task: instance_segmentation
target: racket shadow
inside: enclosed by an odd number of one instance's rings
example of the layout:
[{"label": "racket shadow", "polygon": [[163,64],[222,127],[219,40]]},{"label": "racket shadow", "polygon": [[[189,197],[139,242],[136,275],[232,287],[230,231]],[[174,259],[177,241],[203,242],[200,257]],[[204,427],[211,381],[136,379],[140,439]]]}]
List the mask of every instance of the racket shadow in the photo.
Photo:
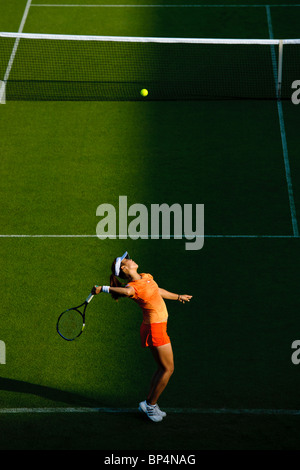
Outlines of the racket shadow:
[{"label": "racket shadow", "polygon": [[81,395],[70,392],[64,391],[46,386],[31,383],[13,379],[0,378],[0,391],[5,391],[22,393],[36,396],[44,398],[56,402],[60,402],[71,405],[84,406],[98,407],[103,406],[103,403],[99,403],[99,401],[91,399]]}]

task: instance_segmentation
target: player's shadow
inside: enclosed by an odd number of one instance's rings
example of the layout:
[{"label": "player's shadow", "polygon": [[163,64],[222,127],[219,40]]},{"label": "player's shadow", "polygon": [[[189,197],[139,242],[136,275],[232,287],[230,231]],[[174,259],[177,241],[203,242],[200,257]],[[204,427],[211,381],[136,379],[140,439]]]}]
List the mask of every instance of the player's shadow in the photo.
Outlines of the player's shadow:
[{"label": "player's shadow", "polygon": [[46,386],[34,384],[31,383],[13,379],[3,378],[0,377],[0,390],[21,393],[38,396],[43,398],[57,402],[64,403],[70,405],[76,406],[99,407],[100,405],[98,401],[70,392],[64,391]]}]

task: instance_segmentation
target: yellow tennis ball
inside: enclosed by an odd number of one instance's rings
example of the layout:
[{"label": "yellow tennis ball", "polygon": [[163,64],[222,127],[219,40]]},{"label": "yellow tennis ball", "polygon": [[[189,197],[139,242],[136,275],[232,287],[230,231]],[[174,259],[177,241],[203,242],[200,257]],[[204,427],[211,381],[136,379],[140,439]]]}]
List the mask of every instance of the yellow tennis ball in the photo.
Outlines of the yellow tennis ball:
[{"label": "yellow tennis ball", "polygon": [[140,92],[141,96],[146,97],[148,94],[148,90],[146,89],[142,89]]}]

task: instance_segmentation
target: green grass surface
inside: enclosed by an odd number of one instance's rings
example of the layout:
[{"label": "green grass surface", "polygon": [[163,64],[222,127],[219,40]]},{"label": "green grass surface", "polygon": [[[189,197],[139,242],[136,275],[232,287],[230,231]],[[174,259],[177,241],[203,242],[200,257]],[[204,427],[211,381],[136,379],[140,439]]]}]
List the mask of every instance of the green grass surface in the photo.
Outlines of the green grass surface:
[{"label": "green grass surface", "polygon": [[[298,383],[294,365],[290,361],[291,349],[297,317],[297,278],[296,267],[292,268],[294,251],[297,241],[248,241],[246,247],[244,241],[207,241],[200,258],[193,254],[187,255],[177,241],[173,247],[168,241],[158,242],[158,247],[144,240],[136,250],[133,241],[125,244],[138,258],[142,256],[141,271],[151,271],[161,286],[174,290],[177,265],[185,274],[186,290],[195,296],[190,305],[168,304],[170,314],[169,332],[174,344],[176,372],[161,402],[174,407],[194,407],[195,402],[203,407],[220,407],[297,408],[297,396],[291,392]],[[123,299],[116,305],[108,298],[97,297],[90,306],[87,315],[87,327],[79,341],[69,344],[54,333],[57,313],[83,300],[93,282],[107,281],[108,265],[107,257],[114,250],[115,242],[106,243],[101,251],[98,241],[54,239],[50,252],[48,239],[2,241],[2,258],[8,267],[6,279],[13,279],[13,283],[5,283],[4,311],[10,311],[2,329],[2,339],[6,342],[8,359],[5,377],[14,379],[66,391],[96,400],[99,406],[133,406],[147,391],[149,374],[153,368],[149,352],[140,349],[138,330],[141,319],[138,307]],[[30,406],[42,406],[34,395],[30,397],[12,393],[5,406],[23,406],[30,401]],[[20,368],[20,360],[25,350],[26,354],[24,367]],[[65,256],[68,260],[68,266],[57,261]],[[169,266],[167,270],[157,269],[157,265]],[[15,285],[22,295],[14,295]],[[195,273],[200,262],[200,271],[196,277]],[[104,248],[107,256],[103,259]]]},{"label": "green grass surface", "polygon": [[[99,462],[103,462],[105,457],[111,457],[112,452],[116,455],[118,451],[128,451],[121,454],[130,456],[130,451],[139,451],[143,449],[147,455],[167,450],[172,451],[174,455],[180,455],[184,451],[189,451],[187,455],[195,453],[195,449],[202,450],[291,450],[299,448],[299,417],[281,417],[276,416],[268,417],[238,416],[176,415],[170,415],[164,422],[157,425],[146,421],[137,413],[129,417],[128,414],[115,415],[91,414],[83,415],[79,414],[71,415],[33,415],[29,421],[27,416],[18,416],[13,415],[1,417],[1,425],[5,426],[6,432],[1,440],[0,449],[14,450],[16,446],[20,450],[32,448],[39,450],[103,450],[101,456],[97,455]],[[236,457],[229,453],[223,454],[216,453],[213,458],[231,459]],[[77,453],[69,456],[70,460],[77,458]],[[47,458],[53,459],[55,454],[48,454]],[[14,434],[14,442],[7,437]],[[277,454],[275,459],[279,460],[282,455]],[[250,458],[255,457],[249,453]],[[197,462],[201,459],[199,455]]]},{"label": "green grass surface", "polygon": [[[0,238],[2,301],[0,339],[6,343],[7,363],[0,366],[0,408],[78,406],[135,407],[146,395],[154,364],[149,351],[141,349],[139,337],[141,314],[136,304],[124,299],[115,304],[108,295],[96,297],[87,309],[87,326],[81,338],[73,343],[64,342],[55,332],[57,316],[63,309],[84,301],[94,283],[108,284],[111,261],[126,249],[140,266],[140,272],[151,272],[161,287],[195,296],[189,305],[168,302],[170,334],[175,354],[175,373],[160,401],[161,407],[298,409],[299,370],[291,361],[291,344],[297,338],[299,326],[299,239],[261,238],[207,238],[201,251],[185,251],[185,240],[99,240],[95,238]],[[119,195],[128,195],[128,204],[180,203],[205,204],[205,235],[293,235],[276,103],[252,101],[206,102],[77,102],[9,102],[0,108],[1,234],[95,235],[99,219],[96,215],[97,205],[106,202],[118,206]],[[100,415],[0,415],[0,424],[6,431],[0,442],[0,449],[182,449],[298,449],[299,417],[277,416],[186,415],[170,414],[158,428],[135,414]],[[80,9],[46,8],[31,6],[24,32],[229,37],[269,37],[264,8],[170,10],[84,8]],[[283,107],[296,209],[300,213],[298,140],[299,108],[286,101]],[[300,9],[273,7],[272,12],[274,35],[280,37],[297,35],[290,20],[299,14]],[[1,2],[0,29],[10,31],[18,30],[26,2]],[[82,2],[65,0],[65,4]]]},{"label": "green grass surface", "polygon": [[[95,234],[97,221],[96,207],[105,201],[118,207],[119,195],[128,195],[128,205],[138,202],[144,204],[150,209],[150,203],[205,203],[205,234],[249,234],[257,235],[292,234],[289,207],[276,106],[273,102],[154,103],[82,103],[24,104],[8,103],[4,108],[0,125],[3,153],[7,156],[1,161],[3,199],[6,209],[0,216],[3,233],[42,234]],[[14,113],[22,111],[27,118],[16,127]],[[112,186],[118,188],[118,192],[112,191]]]}]

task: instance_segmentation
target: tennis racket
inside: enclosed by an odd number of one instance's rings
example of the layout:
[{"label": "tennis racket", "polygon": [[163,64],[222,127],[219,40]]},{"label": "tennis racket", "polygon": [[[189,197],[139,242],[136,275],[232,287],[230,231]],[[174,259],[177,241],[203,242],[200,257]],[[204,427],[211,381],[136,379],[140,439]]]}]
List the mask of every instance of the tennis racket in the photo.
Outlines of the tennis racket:
[{"label": "tennis racket", "polygon": [[[61,313],[58,319],[56,327],[58,334],[64,339],[68,341],[72,341],[79,337],[82,333],[85,327],[85,314],[87,306],[95,295],[90,294],[83,303],[76,307],[71,308]],[[83,306],[83,311],[78,310]]]}]

